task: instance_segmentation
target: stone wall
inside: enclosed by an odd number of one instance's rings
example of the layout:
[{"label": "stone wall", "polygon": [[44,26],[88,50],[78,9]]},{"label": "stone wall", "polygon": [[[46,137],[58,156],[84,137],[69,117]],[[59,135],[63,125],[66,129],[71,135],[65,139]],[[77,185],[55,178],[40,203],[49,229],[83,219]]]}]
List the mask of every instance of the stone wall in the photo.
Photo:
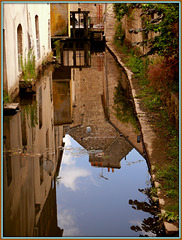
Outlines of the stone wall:
[{"label": "stone wall", "polygon": [[[125,16],[122,20],[122,28],[124,29],[125,35],[125,43],[129,45],[130,46],[136,42],[141,42],[145,40],[149,39],[155,36],[154,33],[150,32],[147,35],[145,32],[131,33],[128,31],[132,29],[136,30],[145,28],[146,15],[141,17],[142,11],[143,10],[139,8],[133,9],[132,9],[129,16]],[[138,46],[142,54],[143,54],[147,53],[149,49],[148,46],[143,46],[135,45]],[[151,17],[147,16],[147,18],[151,19]]]}]

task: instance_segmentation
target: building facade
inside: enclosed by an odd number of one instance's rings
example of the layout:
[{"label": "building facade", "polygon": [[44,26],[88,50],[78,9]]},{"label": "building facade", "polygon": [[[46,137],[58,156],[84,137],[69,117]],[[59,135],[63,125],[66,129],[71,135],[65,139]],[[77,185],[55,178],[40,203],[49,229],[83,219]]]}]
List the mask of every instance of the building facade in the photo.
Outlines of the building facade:
[{"label": "building facade", "polygon": [[27,57],[30,50],[35,58],[35,63],[36,69],[51,51],[51,41],[50,18],[50,4],[45,3],[39,4],[31,4],[23,3],[19,4],[5,3],[3,5],[3,88],[7,93],[9,95],[13,97],[17,95],[19,91],[19,77],[22,71],[21,61],[22,63]]}]

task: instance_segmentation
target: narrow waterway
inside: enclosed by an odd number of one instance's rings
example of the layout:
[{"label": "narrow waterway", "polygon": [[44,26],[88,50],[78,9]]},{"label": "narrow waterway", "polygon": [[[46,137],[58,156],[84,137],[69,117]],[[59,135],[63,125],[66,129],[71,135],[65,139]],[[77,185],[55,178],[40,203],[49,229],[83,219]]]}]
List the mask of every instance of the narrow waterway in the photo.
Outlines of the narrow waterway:
[{"label": "narrow waterway", "polygon": [[17,100],[20,104],[20,110],[13,113],[8,112],[4,113],[3,139],[4,146],[3,153],[4,160],[3,171],[3,236],[43,236],[84,237],[122,237],[161,236],[156,216],[157,210],[148,196],[148,192],[151,186],[149,168],[147,163],[140,133],[132,105],[132,101],[126,75],[117,65],[107,50],[93,49],[89,42],[77,43],[67,42],[62,44],[58,63],[55,67],[50,66],[31,89],[22,87],[20,96]]}]

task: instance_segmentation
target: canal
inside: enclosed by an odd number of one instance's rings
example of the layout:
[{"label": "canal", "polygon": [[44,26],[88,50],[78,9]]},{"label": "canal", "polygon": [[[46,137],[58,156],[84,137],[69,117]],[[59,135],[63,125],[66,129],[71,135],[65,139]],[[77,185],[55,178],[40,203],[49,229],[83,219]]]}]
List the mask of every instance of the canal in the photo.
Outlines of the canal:
[{"label": "canal", "polygon": [[133,237],[146,236],[150,237],[165,236],[158,221],[157,208],[148,195],[151,185],[149,169],[150,167],[147,161],[139,126],[134,111],[126,74],[115,62],[115,61],[106,48],[90,45],[90,41],[82,42],[76,42],[65,41],[60,44],[60,50],[57,56],[58,64],[50,65],[39,78],[33,86],[27,87],[21,86],[20,96],[16,100],[19,104],[19,110],[12,112],[8,111],[4,112],[3,124],[3,156],[4,160],[3,169],[3,235],[15,237],[31,237],[48,236],[55,237],[59,236],[66,237]]}]

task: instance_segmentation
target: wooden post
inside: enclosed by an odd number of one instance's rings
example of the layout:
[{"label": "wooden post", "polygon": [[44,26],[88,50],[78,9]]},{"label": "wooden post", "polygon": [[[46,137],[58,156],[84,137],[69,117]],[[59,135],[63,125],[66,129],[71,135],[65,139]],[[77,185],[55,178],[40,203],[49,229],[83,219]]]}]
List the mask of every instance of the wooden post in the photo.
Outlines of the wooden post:
[{"label": "wooden post", "polygon": [[75,19],[76,21],[75,17],[75,13],[72,13],[73,19],[73,38],[75,38]]},{"label": "wooden post", "polygon": [[86,11],[84,14],[84,37],[87,38],[88,38],[88,14]]},{"label": "wooden post", "polygon": [[76,42],[73,42],[73,66],[77,67],[76,66]]}]

